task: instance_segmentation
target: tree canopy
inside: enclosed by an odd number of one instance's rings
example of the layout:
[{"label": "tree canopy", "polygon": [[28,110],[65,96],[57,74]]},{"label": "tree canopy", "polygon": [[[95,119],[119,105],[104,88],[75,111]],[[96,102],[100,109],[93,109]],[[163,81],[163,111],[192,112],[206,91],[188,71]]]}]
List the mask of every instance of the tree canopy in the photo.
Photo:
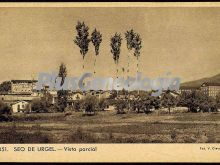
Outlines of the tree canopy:
[{"label": "tree canopy", "polygon": [[91,35],[91,40],[95,48],[95,54],[98,55],[99,55],[99,48],[102,41],[102,35],[99,31],[98,32],[95,28]]},{"label": "tree canopy", "polygon": [[0,92],[7,92],[11,91],[11,82],[9,81],[5,81],[1,83],[0,86]]},{"label": "tree canopy", "polygon": [[80,52],[83,57],[83,60],[85,56],[89,49],[88,50],[90,40],[89,37],[89,27],[84,24],[86,23],[82,22],[79,22],[78,20],[78,22],[75,28],[76,28],[77,34],[76,39],[75,37],[74,43],[80,48]]},{"label": "tree canopy", "polygon": [[120,49],[121,47],[122,39],[120,34],[116,33],[115,34],[111,39],[111,43],[110,44],[111,48],[111,52],[113,56],[114,61],[117,65],[119,61],[119,57],[121,49]]}]

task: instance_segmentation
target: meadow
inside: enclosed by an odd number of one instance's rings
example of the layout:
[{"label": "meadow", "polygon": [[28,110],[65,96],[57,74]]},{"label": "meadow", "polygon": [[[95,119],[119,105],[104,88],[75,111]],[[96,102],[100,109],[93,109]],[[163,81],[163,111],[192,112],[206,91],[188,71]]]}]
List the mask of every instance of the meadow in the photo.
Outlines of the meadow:
[{"label": "meadow", "polygon": [[219,143],[220,141],[220,112],[212,113],[195,113],[174,111],[170,114],[165,111],[159,110],[149,114],[132,112],[129,112],[125,114],[118,114],[114,111],[99,111],[93,116],[83,116],[81,112],[51,113],[21,114],[13,114],[13,122],[0,122],[0,132],[1,134],[0,143]]}]

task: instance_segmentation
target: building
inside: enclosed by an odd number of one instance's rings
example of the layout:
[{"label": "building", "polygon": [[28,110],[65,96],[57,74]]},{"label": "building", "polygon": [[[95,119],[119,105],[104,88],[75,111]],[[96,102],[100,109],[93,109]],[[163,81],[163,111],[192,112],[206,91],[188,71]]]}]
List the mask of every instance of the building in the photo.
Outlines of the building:
[{"label": "building", "polygon": [[25,101],[19,101],[12,104],[12,109],[13,113],[22,112],[29,111],[29,105],[28,107],[29,103]]},{"label": "building", "polygon": [[0,100],[10,105],[13,103],[17,102],[18,101],[25,101],[29,102],[33,100],[33,99],[40,98],[40,96],[34,96],[30,94],[17,94],[7,93],[3,93],[5,94],[0,94]]},{"label": "building", "polygon": [[111,91],[103,91],[102,95],[101,96],[102,98],[106,98],[107,99],[111,97],[112,95]]},{"label": "building", "polygon": [[216,97],[217,94],[220,93],[220,83],[218,83],[206,82],[202,84],[201,87],[201,91],[205,94],[209,96]]},{"label": "building", "polygon": [[37,80],[11,80],[11,93],[20,94],[31,94],[33,90],[36,86]]},{"label": "building", "polygon": [[100,98],[101,94],[100,96],[101,92],[102,91],[95,90],[91,90],[89,91],[88,92],[87,90],[86,95],[90,95],[95,96],[98,98]]},{"label": "building", "polygon": [[80,100],[84,98],[84,97],[83,93],[79,92],[71,92],[69,93],[68,94],[67,103],[69,107],[73,107],[75,102]]},{"label": "building", "polygon": [[70,100],[75,100],[73,101],[77,100],[80,100],[84,98],[84,95],[82,93],[78,92],[72,94],[70,94],[69,97]]},{"label": "building", "polygon": [[[175,91],[170,91],[169,94],[176,98],[181,95],[179,94],[181,93],[179,93]],[[163,90],[162,95],[158,96],[160,97],[168,91],[164,91]],[[187,92],[189,91],[184,91]]]},{"label": "building", "polygon": [[50,103],[51,101],[51,104],[55,104],[55,101],[56,103],[58,98],[57,97],[57,92],[54,88],[54,90],[50,90],[49,87],[50,86],[45,85],[43,89],[40,91],[33,90],[37,93],[42,95],[40,96],[42,97],[46,97],[47,98]]},{"label": "building", "polygon": [[179,89],[178,93],[180,93],[180,94],[184,92],[191,92],[196,91],[200,91],[200,88],[198,87],[193,87],[181,86]]},{"label": "building", "polygon": [[22,109],[22,105],[20,104],[25,104],[30,102],[34,99],[38,99],[42,97],[42,93],[39,91],[35,91],[34,89],[36,86],[37,81],[35,80],[11,80],[11,91],[9,92],[0,93],[0,100],[12,107],[14,113],[15,110],[15,112],[20,108],[15,108],[18,106],[20,106],[21,111]]},{"label": "building", "polygon": [[95,96],[100,99],[102,98],[106,99],[110,97],[112,95],[111,92],[112,91],[108,91],[96,90],[89,90],[91,91],[87,91],[86,94],[86,95],[90,95]]}]

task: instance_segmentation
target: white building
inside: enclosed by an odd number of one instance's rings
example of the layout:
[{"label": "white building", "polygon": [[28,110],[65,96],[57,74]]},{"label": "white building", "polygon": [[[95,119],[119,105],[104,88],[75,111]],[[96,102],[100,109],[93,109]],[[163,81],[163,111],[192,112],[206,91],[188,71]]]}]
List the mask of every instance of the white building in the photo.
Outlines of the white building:
[{"label": "white building", "polygon": [[70,96],[71,100],[72,100],[76,101],[74,100],[80,100],[84,98],[83,94],[79,93],[74,93],[74,94]]},{"label": "white building", "polygon": [[74,102],[81,100],[85,97],[84,96],[83,94],[79,92],[74,92],[76,93],[69,93],[67,101],[68,102],[68,106],[73,106],[74,104]]},{"label": "white building", "polygon": [[28,110],[28,105],[29,103],[25,101],[19,101],[13,104],[12,105],[12,109],[13,113],[22,112],[24,112]]},{"label": "white building", "polygon": [[220,83],[219,83],[206,82],[202,84],[201,87],[201,91],[205,94],[209,96],[216,97],[220,92]]}]

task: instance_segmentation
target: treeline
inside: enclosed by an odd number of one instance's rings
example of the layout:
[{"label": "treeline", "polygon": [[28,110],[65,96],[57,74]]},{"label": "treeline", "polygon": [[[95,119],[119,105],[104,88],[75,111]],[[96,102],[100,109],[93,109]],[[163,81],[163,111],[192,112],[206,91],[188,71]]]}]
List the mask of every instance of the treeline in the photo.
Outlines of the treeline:
[{"label": "treeline", "polygon": [[146,92],[142,91],[138,92],[134,92],[134,99],[132,100],[128,100],[127,98],[120,100],[115,101],[115,105],[118,113],[125,113],[126,110],[130,110],[135,111],[139,113],[140,112],[150,113],[156,110],[158,110],[162,108],[167,108],[169,113],[170,113],[172,108],[179,107],[186,107],[188,108],[188,112],[217,112],[218,108],[220,108],[220,92],[216,97],[216,98],[205,95],[204,93],[200,91],[184,92],[179,95],[177,94],[172,93],[174,92],[168,90],[168,91],[163,92],[161,96],[155,97],[156,96],[151,96],[151,92]]},{"label": "treeline", "polygon": [[[133,99],[128,99],[128,92],[124,91],[119,91],[119,96],[123,96],[123,98],[117,97],[117,92],[113,90],[113,94],[107,99],[102,98],[98,98],[92,95],[86,95],[83,99],[74,101],[73,107],[64,106],[63,103],[57,102],[53,105],[51,101],[52,97],[47,91],[44,96],[40,99],[32,101],[26,112],[31,112],[30,111],[37,113],[49,113],[75,111],[81,112],[83,111],[88,114],[95,114],[96,111],[103,111],[110,106],[113,106],[115,109],[117,114],[123,114],[131,111],[139,113],[143,113],[147,114],[152,112],[157,111],[162,108],[167,108],[169,113],[171,113],[172,108],[179,107],[187,107],[189,112],[197,113],[198,112],[217,112],[217,109],[220,108],[220,94],[217,95],[216,98],[210,97],[206,95],[199,91],[189,92],[184,92],[179,95],[175,95],[170,91],[166,91],[160,96],[154,97],[156,96],[151,96],[151,92],[137,91],[130,92],[129,94],[134,96]],[[1,101],[0,104],[0,121],[12,121],[11,115],[12,113],[11,108],[6,104]]]},{"label": "treeline", "polygon": [[[89,30],[91,29],[82,21],[78,21],[75,27],[76,33],[74,36],[74,44],[78,47],[80,51],[80,55],[83,57],[82,72],[84,72],[84,60],[88,52],[90,47],[89,46],[91,42],[93,44],[95,57],[94,62],[94,76],[96,73],[96,58],[100,53],[100,47],[103,40],[103,37],[100,31],[95,28],[93,30],[91,34],[91,36]],[[142,39],[139,33],[134,31],[135,30],[131,29],[124,32],[124,38],[128,52],[127,53],[127,62],[128,62],[126,67],[121,68],[124,75],[127,70],[127,77],[129,77],[130,68],[131,56],[133,53],[133,57],[137,58],[136,59],[136,72],[140,71],[139,70],[139,62],[141,53],[142,43]],[[117,32],[109,38],[110,43],[109,44],[110,48],[109,50],[116,66],[116,77],[118,77],[118,74],[120,70],[119,65],[121,53],[121,48],[123,40],[123,36],[120,32]]]},{"label": "treeline", "polygon": [[191,92],[184,92],[180,95],[178,103],[178,105],[182,106],[186,106],[187,107],[189,112],[213,112],[217,111],[218,108],[220,108],[220,92],[216,97],[216,98],[209,96],[200,91],[195,91]]},{"label": "treeline", "polygon": [[[100,98],[100,99],[95,96],[87,94],[82,100],[78,100],[74,101],[73,107],[71,108],[66,107],[64,110],[60,111],[59,108],[55,108],[47,107],[48,104],[44,100],[37,102],[43,106],[37,106],[34,108],[32,108],[32,111],[40,112],[40,110],[46,112],[55,112],[57,111],[62,112],[66,110],[82,111],[89,112],[93,112],[103,110],[110,106],[114,106],[118,114],[122,114],[128,111],[135,111],[139,113],[143,112],[147,114],[158,110],[162,108],[167,108],[169,113],[171,113],[172,108],[179,107],[187,107],[189,112],[217,112],[217,109],[220,108],[220,94],[218,94],[216,98],[211,97],[206,95],[199,91],[189,92],[184,92],[179,95],[175,95],[170,91],[166,91],[160,96],[151,96],[151,92],[139,91],[134,91],[129,93],[129,94],[134,96],[133,99],[128,99],[128,92],[124,91],[119,91],[119,96],[123,96],[123,98],[117,97],[117,92],[113,90],[113,93],[109,99]],[[56,104],[52,106],[55,107],[60,105]],[[37,104],[31,104],[34,106]]]}]

